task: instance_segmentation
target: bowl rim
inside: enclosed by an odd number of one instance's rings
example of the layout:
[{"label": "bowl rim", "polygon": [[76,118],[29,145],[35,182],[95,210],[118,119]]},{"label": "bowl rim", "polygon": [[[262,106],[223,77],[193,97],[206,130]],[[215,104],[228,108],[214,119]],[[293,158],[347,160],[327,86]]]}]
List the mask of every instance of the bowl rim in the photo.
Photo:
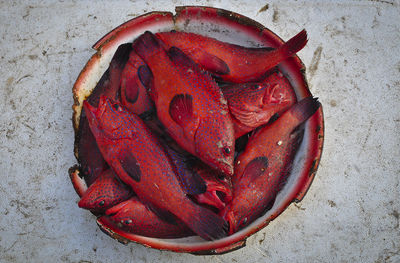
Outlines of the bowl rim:
[{"label": "bowl rim", "polygon": [[[188,21],[213,20],[224,25],[248,31],[247,33],[261,41],[268,42],[269,46],[276,47],[284,42],[279,36],[259,23],[243,15],[223,9],[203,6],[177,6],[175,15],[169,12],[150,12],[132,19],[118,26],[105,35],[92,46],[97,51],[89,60],[80,73],[73,87],[74,104],[73,109],[73,123],[75,134],[75,141],[79,126],[79,118],[83,100],[89,96],[96,83],[106,69],[105,56],[110,60],[114,50],[127,38],[131,37],[141,31],[147,30],[152,26],[173,23],[174,29]],[[164,239],[152,238],[126,233],[115,227],[105,219],[100,218],[96,221],[101,230],[122,243],[132,241],[153,248],[178,252],[187,252],[195,254],[219,254],[226,253],[245,246],[247,238],[266,226],[286,209],[293,202],[299,202],[303,199],[315,176],[321,157],[324,139],[324,123],[322,105],[319,110],[304,124],[310,138],[304,165],[295,188],[284,200],[281,206],[268,217],[262,220],[257,220],[242,230],[228,237],[214,241],[206,241],[192,244],[172,242],[175,239]],[[279,65],[280,70],[287,73],[289,80],[295,88],[298,99],[312,95],[308,87],[305,72],[305,66],[297,55],[286,60]],[[79,196],[87,189],[79,174],[79,168],[75,165],[70,171],[70,177],[75,189]],[[100,71],[94,76],[90,75],[97,70]],[[74,151],[77,158],[76,141]]]}]

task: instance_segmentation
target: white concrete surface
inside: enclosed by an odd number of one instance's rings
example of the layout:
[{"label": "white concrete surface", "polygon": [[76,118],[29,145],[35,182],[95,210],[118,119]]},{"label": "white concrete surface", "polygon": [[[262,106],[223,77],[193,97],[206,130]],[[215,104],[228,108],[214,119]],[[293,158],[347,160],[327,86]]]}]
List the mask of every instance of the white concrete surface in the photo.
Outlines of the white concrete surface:
[{"label": "white concrete surface", "polygon": [[[400,3],[392,0],[334,1],[240,1],[211,0],[187,1],[0,1],[0,262],[400,262],[400,184]],[[211,5],[231,10],[253,18],[287,39],[304,27],[309,31],[309,44],[299,54],[308,69],[307,74],[312,92],[324,104],[326,135],[323,156],[317,175],[307,195],[300,204],[292,205],[277,219],[266,228],[249,239],[245,248],[220,256],[197,256],[152,250],[136,244],[122,245],[101,232],[96,225],[94,216],[77,207],[78,198],[73,189],[67,173],[68,168],[76,162],[73,156],[72,103],[71,88],[81,69],[92,54],[91,45],[111,29],[130,18],[154,10],[173,10],[175,5]]]}]

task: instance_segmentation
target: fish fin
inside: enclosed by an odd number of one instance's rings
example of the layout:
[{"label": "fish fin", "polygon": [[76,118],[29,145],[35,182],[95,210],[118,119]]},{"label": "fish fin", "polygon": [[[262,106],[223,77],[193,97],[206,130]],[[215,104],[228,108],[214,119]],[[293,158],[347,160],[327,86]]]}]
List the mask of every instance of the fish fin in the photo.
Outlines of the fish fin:
[{"label": "fish fin", "polygon": [[264,173],[268,167],[268,158],[263,156],[261,157],[257,157],[248,163],[243,173],[242,178],[248,179],[249,181],[250,182],[256,179]]},{"label": "fish fin", "polygon": [[117,213],[124,208],[125,208],[131,203],[131,199],[129,199],[124,201],[123,201],[120,203],[113,206],[105,211],[105,214],[108,215],[112,215]]},{"label": "fish fin", "polygon": [[110,68],[108,68],[104,73],[98,82],[97,82],[96,86],[92,92],[86,100],[92,105],[97,107],[99,102],[100,95],[105,94],[106,91],[110,90]]},{"label": "fish fin", "polygon": [[219,211],[223,210],[225,206],[225,204],[218,195],[216,191],[206,191],[208,192],[198,195],[195,196],[195,197],[198,203],[202,204],[206,204],[216,208]]},{"label": "fish fin", "polygon": [[129,58],[129,55],[132,49],[132,45],[129,43],[125,43],[127,44],[122,44],[117,48],[116,52],[115,52],[111,62],[110,63],[111,68],[117,67],[121,69],[124,67],[127,62]]},{"label": "fish fin", "polygon": [[132,47],[135,52],[143,59],[145,60],[146,57],[154,54],[158,52],[162,49],[158,39],[156,38],[154,34],[149,31],[147,31],[140,36],[132,43]]},{"label": "fish fin", "polygon": [[128,78],[126,79],[122,79],[121,82],[121,92],[123,92],[122,96],[124,96],[129,103],[133,104],[138,100],[139,94],[139,87],[137,83],[136,82],[135,78]]},{"label": "fish fin", "polygon": [[207,186],[204,180],[195,172],[193,172],[187,169],[184,174],[178,173],[178,176],[180,180],[182,187],[186,194],[193,195],[198,195],[206,192],[207,188]]},{"label": "fish fin", "polygon": [[120,154],[119,158],[122,169],[134,180],[137,182],[140,182],[141,176],[141,172],[139,164],[138,164],[136,159],[130,151],[124,151],[123,154]]},{"label": "fish fin", "polygon": [[175,151],[166,145],[165,147],[172,161],[175,166],[177,172],[176,173],[181,184],[182,188],[186,194],[193,195],[198,195],[207,192],[207,187],[206,183],[200,175],[194,171],[190,170],[188,164],[185,160],[185,157],[181,154]]},{"label": "fish fin", "polygon": [[289,40],[281,46],[279,47],[277,51],[285,57],[289,57],[293,55],[303,48],[306,44],[308,40],[307,39],[307,33],[305,29],[303,29],[303,30]]},{"label": "fish fin", "polygon": [[319,108],[321,104],[318,100],[318,98],[308,97],[303,99],[289,109],[292,115],[301,123],[305,121],[313,115]]},{"label": "fish fin", "polygon": [[146,203],[147,208],[155,214],[161,219],[166,222],[175,225],[177,225],[176,216],[170,212],[168,210],[157,207],[155,205],[148,203]]},{"label": "fish fin", "polygon": [[119,97],[117,95],[120,89],[121,79],[121,74],[128,60],[129,56],[129,54],[132,48],[130,44],[128,42],[127,44],[123,44],[119,46],[114,55],[110,63],[109,69],[109,82],[110,80],[109,88],[103,93],[108,97],[109,97],[115,100]]},{"label": "fish fin", "polygon": [[95,137],[103,131],[98,127],[98,123],[97,114],[98,106],[97,108],[93,106],[86,100],[83,103],[83,107],[86,117],[88,121],[90,130]]},{"label": "fish fin", "polygon": [[[198,50],[196,59],[201,66],[206,70],[216,74],[220,75],[229,74],[230,70],[227,64],[220,58],[202,50]],[[199,66],[195,62],[180,49],[174,46],[169,49],[167,53],[170,58],[172,62],[177,63],[190,67]]]},{"label": "fish fin", "polygon": [[240,124],[244,125],[249,127],[256,128],[255,124],[257,124],[257,119],[256,119],[259,114],[259,113],[254,111],[243,109],[241,108],[243,107],[238,107],[233,103],[228,103],[228,106],[231,114],[234,118],[238,120]]},{"label": "fish fin", "polygon": [[191,95],[187,94],[179,94],[174,96],[170,103],[169,109],[169,113],[171,117],[175,122],[181,126],[185,126],[187,122],[191,120],[193,116],[193,98]]},{"label": "fish fin", "polygon": [[153,82],[153,75],[150,69],[147,65],[143,65],[138,68],[138,75],[139,79],[142,84],[147,90],[147,91],[151,91]]},{"label": "fish fin", "polygon": [[216,74],[221,75],[229,74],[230,70],[228,66],[225,61],[216,56],[204,51],[200,51],[198,54],[197,60],[200,65],[206,70]]},{"label": "fish fin", "polygon": [[114,171],[114,170],[111,169],[111,172],[114,178],[117,180],[121,187],[122,187],[129,191],[132,191],[132,189],[124,182],[120,179]]},{"label": "fish fin", "polygon": [[187,207],[188,212],[184,218],[181,218],[191,230],[197,234],[201,237],[207,240],[214,240],[226,237],[229,226],[227,222],[220,216],[208,209],[197,205],[192,205],[191,207]]},{"label": "fish fin", "polygon": [[176,64],[183,65],[189,67],[195,67],[197,66],[195,62],[189,57],[180,49],[179,48],[172,46],[167,52],[167,54],[172,62]]}]

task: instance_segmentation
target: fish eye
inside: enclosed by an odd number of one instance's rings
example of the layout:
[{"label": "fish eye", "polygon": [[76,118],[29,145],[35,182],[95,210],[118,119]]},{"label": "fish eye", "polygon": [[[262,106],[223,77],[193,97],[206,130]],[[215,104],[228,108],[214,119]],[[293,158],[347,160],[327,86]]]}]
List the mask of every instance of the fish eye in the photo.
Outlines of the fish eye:
[{"label": "fish eye", "polygon": [[120,105],[116,103],[112,105],[113,107],[116,111],[120,111],[121,109],[120,110]]},{"label": "fish eye", "polygon": [[105,202],[104,200],[103,200],[99,202],[99,206],[104,206]]},{"label": "fish eye", "polygon": [[225,147],[223,148],[223,152],[225,155],[229,155],[231,152],[231,151],[230,147]]}]

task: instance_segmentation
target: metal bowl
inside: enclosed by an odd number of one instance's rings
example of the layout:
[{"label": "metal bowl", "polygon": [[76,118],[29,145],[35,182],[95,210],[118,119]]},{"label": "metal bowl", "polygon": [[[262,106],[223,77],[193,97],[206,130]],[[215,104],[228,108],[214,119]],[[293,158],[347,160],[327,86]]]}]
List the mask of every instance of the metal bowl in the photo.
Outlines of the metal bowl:
[{"label": "metal bowl", "polygon": [[[250,47],[266,46],[276,48],[284,41],[271,31],[255,21],[242,15],[225,10],[210,7],[188,6],[176,7],[176,15],[169,12],[151,12],[130,20],[114,29],[99,40],[93,47],[97,51],[86,64],[73,87],[74,102],[73,109],[73,121],[75,133],[79,130],[79,119],[84,99],[88,97],[107,68],[114,53],[120,44],[131,42],[145,31],[159,32],[175,30],[198,33],[219,39],[219,40]],[[312,182],[318,167],[322,151],[324,136],[324,125],[322,107],[305,123],[305,132],[303,141],[295,157],[292,172],[284,188],[280,191],[272,208],[265,214],[240,231],[223,239],[212,241],[205,241],[198,237],[193,237],[174,239],[159,239],[124,233],[105,220],[97,220],[99,227],[106,233],[123,243],[134,242],[157,249],[198,254],[222,254],[243,247],[248,237],[266,226],[279,215],[293,202],[298,202],[304,197]],[[292,84],[298,100],[311,95],[307,83],[305,75],[305,67],[299,58],[295,56],[280,63],[279,68]],[[78,194],[80,195],[86,190],[86,185],[79,175],[79,170],[76,166],[70,169],[71,180]],[[77,157],[77,147],[75,153]]]}]

